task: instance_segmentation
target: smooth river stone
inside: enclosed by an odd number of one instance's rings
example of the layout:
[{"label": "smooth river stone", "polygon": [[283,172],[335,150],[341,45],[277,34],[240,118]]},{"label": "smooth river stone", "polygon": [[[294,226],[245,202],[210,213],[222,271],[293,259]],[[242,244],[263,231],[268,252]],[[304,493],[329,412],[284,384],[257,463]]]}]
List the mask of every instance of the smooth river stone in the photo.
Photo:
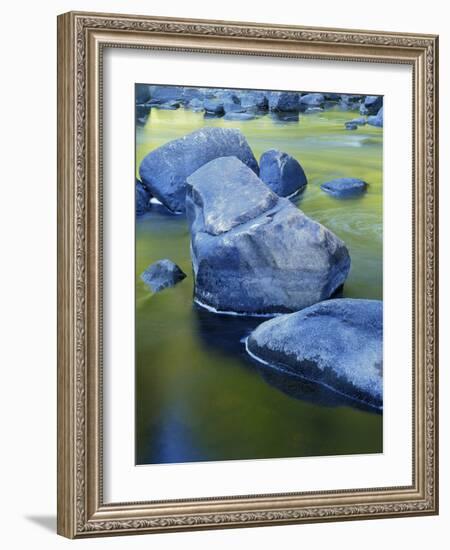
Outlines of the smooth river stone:
[{"label": "smooth river stone", "polygon": [[375,407],[381,408],[383,403],[383,307],[381,301],[360,299],[336,299],[322,302],[292,314],[275,318],[261,324],[251,333],[246,342],[246,349],[251,356],[269,367],[275,367],[325,385],[347,396]]}]

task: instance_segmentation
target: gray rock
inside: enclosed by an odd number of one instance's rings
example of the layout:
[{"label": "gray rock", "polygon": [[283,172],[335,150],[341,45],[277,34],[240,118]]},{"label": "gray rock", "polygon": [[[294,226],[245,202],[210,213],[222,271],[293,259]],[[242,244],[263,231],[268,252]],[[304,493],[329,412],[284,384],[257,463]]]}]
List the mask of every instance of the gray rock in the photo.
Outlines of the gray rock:
[{"label": "gray rock", "polygon": [[142,161],[140,167],[140,176],[143,183],[150,193],[173,212],[185,212],[186,178],[206,163],[218,157],[233,156],[238,158],[258,175],[259,171],[257,162],[242,132],[238,129],[205,127],[164,145],[149,153]]},{"label": "gray rock", "polygon": [[381,107],[378,112],[377,115],[372,115],[367,118],[367,123],[370,125],[378,127],[383,127],[383,107]]},{"label": "gray rock", "polygon": [[358,125],[355,123],[351,121],[349,121],[345,123],[345,128],[348,130],[356,130],[358,129]]},{"label": "gray rock", "polygon": [[204,110],[204,105],[202,100],[198,98],[192,98],[187,105],[188,108],[195,112]]},{"label": "gray rock", "polygon": [[150,203],[151,195],[149,192],[142,184],[138,179],[136,179],[135,200],[135,205],[136,215],[139,216],[149,211],[150,207]]},{"label": "gray rock", "polygon": [[247,351],[256,359],[270,366],[284,370],[309,380],[324,384],[345,395],[375,407],[381,408],[383,403],[383,353],[382,349],[383,327],[382,302],[377,300],[347,299],[337,299],[322,302],[292,314],[275,318],[261,324],[251,333],[246,342]]},{"label": "gray rock", "polygon": [[151,85],[150,88],[151,94],[151,98],[153,103],[158,103],[162,104],[171,101],[183,101],[184,87],[176,86],[171,86]]},{"label": "gray rock", "polygon": [[365,99],[360,108],[360,113],[363,115],[375,115],[383,105],[383,96],[366,96]]},{"label": "gray rock", "polygon": [[268,108],[268,100],[266,92],[258,91],[249,91],[245,92],[242,92],[240,96],[240,101],[241,105],[245,111],[255,111],[257,110],[262,111],[266,111]]},{"label": "gray rock", "polygon": [[303,108],[314,107],[322,107],[325,101],[325,98],[323,94],[319,93],[310,93],[305,95],[300,98],[300,104]]},{"label": "gray rock", "polygon": [[248,168],[235,157],[214,159],[187,178],[186,210],[191,231],[191,251],[195,281],[195,298],[198,303],[214,311],[254,315],[292,312],[328,298],[343,285],[350,269],[350,258],[345,244],[326,228],[307,217],[287,199],[278,197]]},{"label": "gray rock", "polygon": [[206,99],[204,102],[204,108],[206,113],[209,114],[216,116],[222,116],[224,113],[224,104],[222,101],[215,99]]},{"label": "gray rock", "polygon": [[305,187],[307,183],[307,179],[303,169],[298,161],[292,156],[280,151],[272,149],[265,152],[260,159],[260,178],[265,183],[278,195],[284,197],[290,196],[298,192]]},{"label": "gray rock", "polygon": [[155,293],[159,292],[165,289],[173,286],[185,278],[186,278],[186,275],[175,263],[168,259],[163,259],[152,264],[141,274],[141,278],[148,287]]},{"label": "gray rock", "polygon": [[359,196],[366,192],[368,184],[365,182],[356,178],[338,178],[320,185],[321,189],[335,198],[351,198]]},{"label": "gray rock", "polygon": [[296,92],[270,92],[268,99],[269,107],[271,111],[289,112],[294,111],[298,111],[299,107],[299,94]]}]

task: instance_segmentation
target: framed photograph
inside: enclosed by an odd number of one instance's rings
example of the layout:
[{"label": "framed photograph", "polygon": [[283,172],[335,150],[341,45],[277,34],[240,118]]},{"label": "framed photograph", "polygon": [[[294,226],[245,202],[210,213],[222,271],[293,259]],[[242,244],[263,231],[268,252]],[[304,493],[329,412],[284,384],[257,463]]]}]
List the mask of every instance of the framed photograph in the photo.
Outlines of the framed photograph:
[{"label": "framed photograph", "polygon": [[438,510],[437,325],[437,191],[438,41],[437,36],[245,23],[70,12],[58,17],[58,533],[70,538],[109,535],[436,514]]}]

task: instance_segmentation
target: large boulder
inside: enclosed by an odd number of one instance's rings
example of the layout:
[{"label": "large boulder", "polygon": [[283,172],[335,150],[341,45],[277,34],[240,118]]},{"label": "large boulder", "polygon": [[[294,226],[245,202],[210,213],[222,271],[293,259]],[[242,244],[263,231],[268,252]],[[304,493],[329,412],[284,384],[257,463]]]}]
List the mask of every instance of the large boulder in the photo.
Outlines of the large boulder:
[{"label": "large boulder", "polygon": [[150,193],[173,212],[185,212],[186,178],[206,163],[218,157],[233,156],[238,158],[258,175],[259,171],[257,162],[243,134],[238,129],[205,127],[176,140],[171,141],[149,153],[142,161],[140,167],[140,176],[143,183]]},{"label": "large boulder", "polygon": [[151,195],[149,192],[142,184],[138,179],[136,179],[135,198],[135,205],[136,215],[139,216],[144,214],[149,211],[150,207],[150,203]]},{"label": "large boulder", "polygon": [[268,99],[268,103],[270,111],[279,112],[295,112],[299,110],[299,101],[300,95],[296,92],[270,92]]},{"label": "large boulder", "polygon": [[295,311],[330,297],[343,285],[350,269],[350,258],[345,244],[329,230],[306,216],[287,199],[279,197],[236,157],[214,159],[187,178],[186,210],[191,231],[191,251],[195,281],[195,301],[213,311],[254,315],[270,315]]},{"label": "large boulder", "polygon": [[366,96],[364,101],[361,105],[360,110],[361,115],[376,115],[379,110],[383,104],[383,96]]},{"label": "large boulder", "polygon": [[273,149],[271,149],[262,154],[260,161],[260,178],[265,183],[278,195],[283,197],[287,197],[297,193],[305,187],[307,183],[307,179],[303,169],[299,162],[289,154]]},{"label": "large boulder", "polygon": [[246,348],[250,355],[268,366],[278,368],[312,381],[324,384],[354,399],[381,408],[383,403],[383,307],[381,301],[361,299],[336,299],[322,302],[292,314],[275,318],[261,324],[251,333],[246,342]]},{"label": "large boulder", "polygon": [[152,292],[156,293],[173,286],[185,278],[186,278],[186,274],[175,263],[168,259],[163,259],[152,264],[141,274],[141,278],[144,282],[151,290]]},{"label": "large boulder", "polygon": [[321,189],[330,195],[336,198],[351,198],[359,196],[365,193],[368,185],[365,181],[354,178],[338,178],[320,185]]}]

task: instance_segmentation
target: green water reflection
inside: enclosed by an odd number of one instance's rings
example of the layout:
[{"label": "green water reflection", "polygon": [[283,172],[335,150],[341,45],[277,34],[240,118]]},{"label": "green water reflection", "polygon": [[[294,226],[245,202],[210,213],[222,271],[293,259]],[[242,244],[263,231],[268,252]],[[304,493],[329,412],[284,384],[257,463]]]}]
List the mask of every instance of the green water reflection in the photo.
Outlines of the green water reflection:
[{"label": "green water reflection", "polygon": [[[360,408],[310,387],[299,387],[299,381],[285,380],[273,373],[263,372],[246,357],[240,340],[256,322],[217,316],[196,309],[192,304],[193,284],[189,252],[189,234],[185,218],[166,214],[163,208],[156,207],[136,222],[136,464],[154,463],[369,453],[382,452],[382,416]],[[344,130],[344,122],[354,117],[354,113],[334,111],[302,116],[299,122],[280,122],[267,115],[251,121],[235,122],[218,119],[204,119],[203,114],[180,109],[172,111],[153,109],[145,126],[136,128],[136,165],[152,149],[203,126],[238,127],[243,131],[257,158],[267,149],[276,148],[291,154],[300,161],[308,177],[308,186],[296,203],[306,214],[325,225],[346,242],[352,259],[351,271],[344,289],[344,296],[382,299],[382,129],[367,126],[351,131]],[[189,276],[174,288],[152,295],[138,276],[151,262],[168,257],[181,267]],[[345,201],[333,199],[320,190],[319,185],[327,180],[345,176],[359,177],[369,183],[368,193],[361,198]]]}]

